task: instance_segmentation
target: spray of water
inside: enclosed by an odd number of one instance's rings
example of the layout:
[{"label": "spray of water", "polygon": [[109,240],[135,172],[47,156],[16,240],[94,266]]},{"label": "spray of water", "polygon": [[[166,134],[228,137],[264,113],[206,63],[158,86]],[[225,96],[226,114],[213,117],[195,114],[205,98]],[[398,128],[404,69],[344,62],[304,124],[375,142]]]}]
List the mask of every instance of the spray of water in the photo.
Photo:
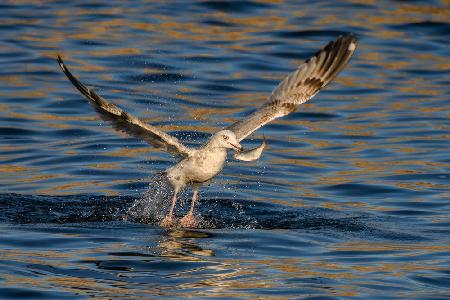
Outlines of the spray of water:
[{"label": "spray of water", "polygon": [[125,218],[131,221],[147,223],[158,223],[167,213],[170,206],[170,200],[174,192],[173,188],[165,172],[161,172],[152,177],[149,183],[149,188],[142,196],[135,200],[135,201],[126,214]]}]

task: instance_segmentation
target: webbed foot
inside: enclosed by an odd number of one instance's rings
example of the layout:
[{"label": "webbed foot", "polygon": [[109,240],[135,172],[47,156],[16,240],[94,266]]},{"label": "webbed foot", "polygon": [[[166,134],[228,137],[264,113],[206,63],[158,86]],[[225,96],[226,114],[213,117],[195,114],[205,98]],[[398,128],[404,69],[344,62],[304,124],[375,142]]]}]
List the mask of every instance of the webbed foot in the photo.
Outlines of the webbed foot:
[{"label": "webbed foot", "polygon": [[166,227],[167,228],[172,227],[176,224],[174,224],[174,219],[172,215],[167,215],[160,223],[159,225],[162,227]]},{"label": "webbed foot", "polygon": [[197,227],[199,222],[198,221],[195,217],[193,213],[187,213],[180,221],[180,227],[189,228],[193,228]]}]

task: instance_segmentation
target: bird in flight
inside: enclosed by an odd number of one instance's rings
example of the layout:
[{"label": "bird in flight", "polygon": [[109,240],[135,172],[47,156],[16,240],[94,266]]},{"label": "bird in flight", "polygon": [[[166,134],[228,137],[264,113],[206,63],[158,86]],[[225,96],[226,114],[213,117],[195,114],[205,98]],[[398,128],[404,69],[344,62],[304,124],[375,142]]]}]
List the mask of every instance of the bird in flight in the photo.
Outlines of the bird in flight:
[{"label": "bird in flight", "polygon": [[228,151],[233,150],[235,159],[245,161],[253,161],[259,159],[266,145],[265,139],[257,148],[246,150],[239,143],[259,128],[273,120],[287,115],[295,110],[301,104],[309,100],[336,77],[339,72],[344,68],[352,56],[356,48],[357,42],[356,38],[351,34],[346,36],[340,36],[334,41],[329,42],[326,46],[301,64],[294,72],[289,75],[274,89],[266,102],[258,109],[243,119],[213,134],[205,144],[196,149],[184,145],[176,138],[126,112],[114,104],[107,101],[100,96],[92,89],[87,87],[72,74],[58,55],[57,60],[63,72],[71,82],[91,103],[102,119],[110,122],[114,128],[146,141],[153,146],[182,157],[177,164],[165,170],[164,174],[169,181],[174,191],[170,208],[166,216],[160,222],[160,226],[171,227],[178,225],[173,213],[178,193],[187,186],[191,186],[193,190],[193,195],[189,212],[178,221],[180,227],[196,227],[198,222],[194,215],[194,209],[200,185],[215,177],[222,170],[226,160]]}]

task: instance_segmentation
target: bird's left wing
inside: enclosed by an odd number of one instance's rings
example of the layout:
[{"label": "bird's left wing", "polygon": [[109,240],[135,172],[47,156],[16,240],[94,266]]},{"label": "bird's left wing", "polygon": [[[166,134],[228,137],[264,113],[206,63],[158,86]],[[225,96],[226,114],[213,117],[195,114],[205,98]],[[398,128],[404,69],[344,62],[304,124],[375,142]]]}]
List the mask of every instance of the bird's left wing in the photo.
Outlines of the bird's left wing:
[{"label": "bird's left wing", "polygon": [[112,103],[108,102],[97,94],[96,94],[94,90],[87,87],[76,78],[69,70],[64,63],[60,56],[58,56],[57,60],[63,72],[71,82],[90,102],[103,120],[111,122],[112,126],[117,130],[125,132],[131,135],[144,140],[156,148],[160,148],[170,153],[185,156],[189,156],[192,150],[185,146],[176,138],[151,125],[147,124],[138,118],[124,111]]},{"label": "bird's left wing", "polygon": [[297,70],[284,79],[273,91],[268,101],[257,110],[244,119],[233,124],[227,128],[235,133],[236,137],[240,141],[262,126],[275,119],[286,115],[296,110],[297,106],[309,100],[336,77],[339,72],[343,69],[355,51],[357,40],[351,34],[345,37],[341,36],[337,39],[329,43],[326,47],[319,51],[312,57],[299,66]]}]

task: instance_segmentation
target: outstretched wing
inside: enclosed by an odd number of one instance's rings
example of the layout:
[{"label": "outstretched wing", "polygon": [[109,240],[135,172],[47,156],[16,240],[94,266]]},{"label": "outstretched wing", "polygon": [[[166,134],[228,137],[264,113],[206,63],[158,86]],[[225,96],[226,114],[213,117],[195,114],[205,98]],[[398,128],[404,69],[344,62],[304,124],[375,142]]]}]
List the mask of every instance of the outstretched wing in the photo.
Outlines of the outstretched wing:
[{"label": "outstretched wing", "polygon": [[296,110],[297,106],[309,100],[337,76],[337,75],[345,66],[350,59],[356,49],[357,39],[351,35],[344,37],[340,36],[337,40],[330,42],[326,47],[319,51],[312,57],[299,66],[297,70],[284,79],[273,91],[268,101],[256,111],[244,119],[233,124],[227,128],[235,133],[238,140],[240,141],[262,126],[275,119],[286,115]]},{"label": "outstretched wing", "polygon": [[172,154],[180,154],[187,157],[192,150],[180,143],[178,139],[162,131],[155,127],[145,123],[138,118],[124,111],[112,103],[108,102],[97,94],[91,89],[82,84],[67,68],[60,56],[58,56],[57,60],[63,72],[71,82],[90,102],[103,120],[111,122],[112,126],[117,130],[125,132],[131,135],[144,140],[155,147],[163,149]]}]

